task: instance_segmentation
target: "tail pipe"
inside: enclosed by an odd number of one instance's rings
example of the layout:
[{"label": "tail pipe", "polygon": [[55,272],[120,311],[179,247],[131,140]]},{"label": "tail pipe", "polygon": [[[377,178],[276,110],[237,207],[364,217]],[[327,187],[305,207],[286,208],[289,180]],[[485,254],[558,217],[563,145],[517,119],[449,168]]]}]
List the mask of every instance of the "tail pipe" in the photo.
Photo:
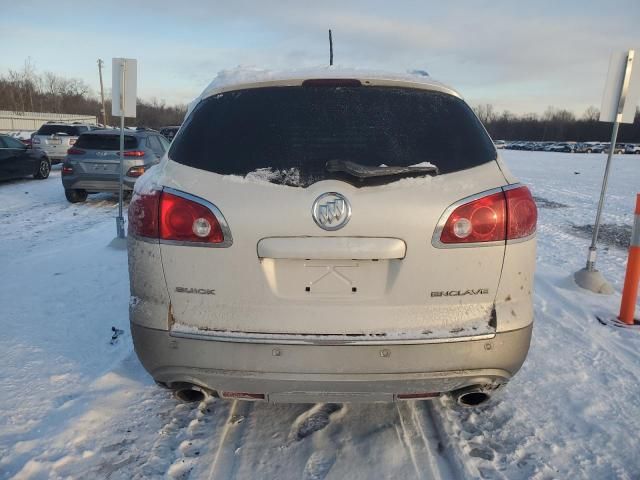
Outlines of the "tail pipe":
[{"label": "tail pipe", "polygon": [[197,385],[191,384],[182,384],[176,387],[172,387],[174,395],[180,402],[187,403],[201,402],[213,395],[213,393]]},{"label": "tail pipe", "polygon": [[457,404],[463,407],[473,408],[484,404],[490,400],[492,390],[482,386],[478,385],[464,388],[451,393]]}]

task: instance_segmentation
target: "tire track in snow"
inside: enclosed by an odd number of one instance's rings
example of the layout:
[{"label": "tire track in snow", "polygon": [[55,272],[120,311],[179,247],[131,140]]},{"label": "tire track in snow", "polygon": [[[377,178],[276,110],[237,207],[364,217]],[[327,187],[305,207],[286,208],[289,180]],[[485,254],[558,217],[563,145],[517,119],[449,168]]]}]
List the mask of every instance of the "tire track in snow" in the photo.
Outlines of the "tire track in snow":
[{"label": "tire track in snow", "polygon": [[254,402],[234,400],[232,404],[216,452],[207,478],[212,480],[217,479],[221,479],[234,478],[237,467],[237,451],[242,445],[242,439],[251,415],[254,409]]},{"label": "tire track in snow", "polygon": [[432,479],[437,478],[446,479],[455,478],[454,471],[447,458],[439,453],[443,444],[440,439],[440,433],[432,417],[427,410],[432,408],[430,403],[417,401],[397,402],[396,405],[400,423],[400,436],[410,457],[418,479]]}]

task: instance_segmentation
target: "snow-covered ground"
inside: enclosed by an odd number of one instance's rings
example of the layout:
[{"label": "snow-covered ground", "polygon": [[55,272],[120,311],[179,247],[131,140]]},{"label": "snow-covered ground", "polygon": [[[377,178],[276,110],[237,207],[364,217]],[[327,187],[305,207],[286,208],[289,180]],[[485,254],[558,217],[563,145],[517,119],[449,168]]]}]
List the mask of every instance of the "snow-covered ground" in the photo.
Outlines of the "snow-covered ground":
[{"label": "snow-covered ground", "polygon": [[[495,402],[477,410],[461,410],[445,398],[429,404],[410,402],[394,405],[270,405],[210,400],[194,406],[178,404],[167,392],[155,386],[134,356],[128,329],[128,289],[126,252],[108,247],[115,232],[116,199],[109,195],[92,196],[86,204],[69,205],[64,198],[58,166],[48,180],[0,182],[0,352],[0,478],[239,478],[318,479],[427,478],[578,479],[639,478],[640,384],[640,332],[602,326],[594,315],[616,315],[627,252],[623,246],[630,232],[635,194],[640,185],[640,158],[632,156],[616,156],[607,200],[598,266],[618,290],[610,298],[579,291],[570,275],[584,265],[605,156],[507,151],[502,154],[510,168],[531,187],[540,207],[538,267],[535,292],[536,324],[530,355],[523,368]],[[111,345],[112,326],[126,331]]]}]

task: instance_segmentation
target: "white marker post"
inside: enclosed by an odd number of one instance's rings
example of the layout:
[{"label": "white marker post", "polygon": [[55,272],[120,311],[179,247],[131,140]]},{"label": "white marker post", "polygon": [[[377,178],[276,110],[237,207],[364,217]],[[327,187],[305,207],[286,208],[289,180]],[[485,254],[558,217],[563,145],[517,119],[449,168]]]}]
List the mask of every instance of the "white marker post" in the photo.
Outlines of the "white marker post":
[{"label": "white marker post", "polygon": [[123,178],[124,174],[123,170],[124,154],[124,117],[136,118],[137,78],[137,59],[116,58],[112,58],[112,117],[120,116],[120,147],[119,170],[119,212],[116,221],[118,238],[125,238],[123,211]]},{"label": "white marker post", "polygon": [[637,53],[633,50],[611,54],[607,81],[604,92],[599,120],[603,122],[613,122],[611,141],[608,153],[591,243],[589,249],[586,267],[575,273],[574,278],[578,285],[595,293],[609,294],[613,293],[613,288],[595,267],[596,259],[596,246],[613,153],[616,145],[619,123],[633,123],[637,103],[640,96],[640,61],[634,60]]}]

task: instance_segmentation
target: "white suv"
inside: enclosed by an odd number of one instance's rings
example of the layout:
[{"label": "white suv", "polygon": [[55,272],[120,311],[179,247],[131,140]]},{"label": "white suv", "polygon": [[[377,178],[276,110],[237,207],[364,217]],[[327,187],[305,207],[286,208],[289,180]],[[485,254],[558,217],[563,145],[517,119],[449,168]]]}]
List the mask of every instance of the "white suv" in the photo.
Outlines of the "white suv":
[{"label": "white suv", "polygon": [[239,76],[241,80],[214,81],[193,104],[166,157],[137,182],[129,210],[130,319],[135,348],[142,363],[158,383],[176,390],[179,399],[196,400],[205,395],[275,402],[380,401],[431,398],[451,392],[462,405],[479,405],[518,371],[528,352],[532,328],[532,291],[535,257],[536,206],[530,194],[506,169],[481,123],[455,91],[427,78],[328,71],[309,74]]}]

